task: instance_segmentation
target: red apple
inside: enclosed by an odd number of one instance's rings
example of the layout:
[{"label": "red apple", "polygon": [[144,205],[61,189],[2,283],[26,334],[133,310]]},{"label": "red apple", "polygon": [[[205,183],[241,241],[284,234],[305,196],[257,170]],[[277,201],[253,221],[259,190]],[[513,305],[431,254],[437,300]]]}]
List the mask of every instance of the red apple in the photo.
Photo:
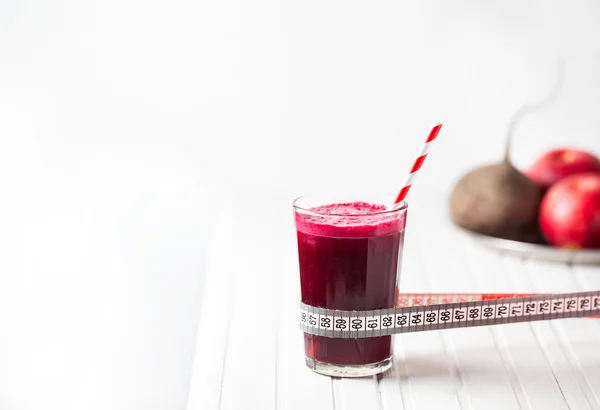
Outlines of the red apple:
[{"label": "red apple", "polygon": [[539,222],[541,231],[549,243],[562,248],[600,248],[600,174],[592,173],[581,173],[564,178],[552,186],[547,192],[542,201],[540,208]]},{"label": "red apple", "polygon": [[555,149],[546,153],[537,159],[529,168],[525,173],[529,178],[545,190],[561,179],[570,175],[579,173],[592,172],[600,173],[600,159],[590,153],[584,151],[573,149],[562,148],[560,149]]}]

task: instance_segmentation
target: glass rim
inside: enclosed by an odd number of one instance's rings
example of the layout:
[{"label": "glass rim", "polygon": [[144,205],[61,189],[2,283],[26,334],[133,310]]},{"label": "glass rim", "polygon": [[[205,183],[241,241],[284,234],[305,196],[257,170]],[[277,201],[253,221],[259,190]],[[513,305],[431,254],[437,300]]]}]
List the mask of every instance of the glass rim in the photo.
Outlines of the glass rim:
[{"label": "glass rim", "polygon": [[[387,208],[383,210],[369,213],[361,214],[341,214],[320,212],[309,209],[309,208],[298,205],[298,202],[304,199],[318,196],[316,195],[309,194],[297,197],[293,200],[292,205],[295,211],[300,211],[303,213],[318,216],[352,217],[360,218],[361,217],[368,217],[398,213],[407,209],[408,205],[406,199],[400,202],[391,208]],[[387,194],[379,194],[383,196]],[[388,195],[392,198],[394,196]]]}]

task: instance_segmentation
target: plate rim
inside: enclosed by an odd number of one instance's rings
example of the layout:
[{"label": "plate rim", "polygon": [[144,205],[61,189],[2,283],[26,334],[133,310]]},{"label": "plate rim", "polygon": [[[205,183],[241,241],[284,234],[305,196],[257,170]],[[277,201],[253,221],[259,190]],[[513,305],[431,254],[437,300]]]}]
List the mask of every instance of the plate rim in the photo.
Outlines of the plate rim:
[{"label": "plate rim", "polygon": [[491,236],[480,233],[455,225],[461,231],[486,246],[495,250],[519,254],[530,259],[542,260],[580,264],[585,264],[600,265],[600,249],[573,249],[557,248],[550,245],[539,244],[524,242]]}]

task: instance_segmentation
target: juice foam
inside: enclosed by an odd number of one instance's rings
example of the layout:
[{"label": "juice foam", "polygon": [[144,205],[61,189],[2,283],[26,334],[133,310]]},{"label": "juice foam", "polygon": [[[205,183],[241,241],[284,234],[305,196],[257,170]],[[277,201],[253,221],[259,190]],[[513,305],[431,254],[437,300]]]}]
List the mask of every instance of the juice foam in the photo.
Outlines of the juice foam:
[{"label": "juice foam", "polygon": [[338,237],[369,237],[389,234],[403,230],[405,217],[405,212],[388,211],[385,205],[363,202],[329,204],[311,208],[309,213],[297,212],[296,217],[296,228],[300,231],[312,235]]}]

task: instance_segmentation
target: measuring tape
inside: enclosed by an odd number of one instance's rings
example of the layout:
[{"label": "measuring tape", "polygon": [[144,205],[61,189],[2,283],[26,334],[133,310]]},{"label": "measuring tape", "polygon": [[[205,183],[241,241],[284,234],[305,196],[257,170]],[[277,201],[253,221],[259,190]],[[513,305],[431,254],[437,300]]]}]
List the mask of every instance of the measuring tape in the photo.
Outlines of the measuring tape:
[{"label": "measuring tape", "polygon": [[400,294],[398,300],[398,307],[393,308],[362,311],[347,311],[321,308],[300,303],[300,327],[305,333],[332,338],[366,338],[413,332],[524,322],[570,318],[590,317],[600,315],[600,291],[583,292],[543,295],[469,294],[446,295],[442,294]]}]

